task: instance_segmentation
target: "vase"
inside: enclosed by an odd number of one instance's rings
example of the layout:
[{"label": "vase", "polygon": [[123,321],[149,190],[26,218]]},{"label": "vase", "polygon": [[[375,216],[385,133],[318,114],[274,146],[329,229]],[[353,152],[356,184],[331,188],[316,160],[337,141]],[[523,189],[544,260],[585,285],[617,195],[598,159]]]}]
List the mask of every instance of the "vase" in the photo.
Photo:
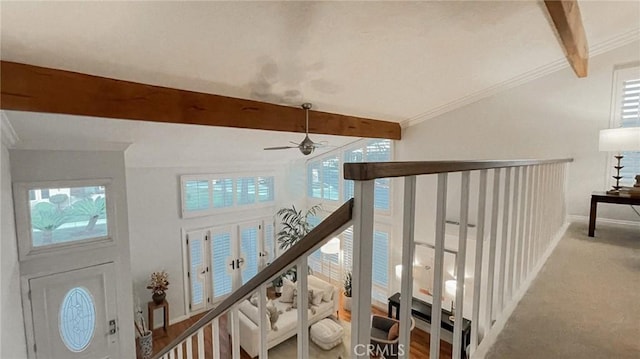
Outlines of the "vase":
[{"label": "vase", "polygon": [[152,296],[152,298],[155,304],[160,305],[158,304],[162,304],[166,297],[166,293],[154,293]]},{"label": "vase", "polygon": [[149,359],[152,357],[153,353],[153,345],[152,332],[148,330],[143,336],[139,337],[139,345],[142,356],[141,355],[142,359]]}]

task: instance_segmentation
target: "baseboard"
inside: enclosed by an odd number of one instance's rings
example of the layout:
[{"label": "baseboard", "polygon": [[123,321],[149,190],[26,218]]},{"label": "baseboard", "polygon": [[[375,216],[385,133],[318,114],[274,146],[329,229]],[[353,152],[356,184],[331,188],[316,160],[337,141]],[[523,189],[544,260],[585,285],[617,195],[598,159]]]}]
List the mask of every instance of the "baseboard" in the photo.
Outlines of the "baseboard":
[{"label": "baseboard", "polygon": [[485,358],[489,350],[495,343],[499,334],[501,333],[508,320],[533,281],[537,276],[539,272],[555,249],[560,240],[564,235],[570,223],[571,222],[565,222],[565,224],[561,227],[543,255],[542,258],[534,268],[521,287],[514,295],[513,299],[510,304],[505,307],[500,317],[497,318],[488,335],[484,337],[475,352],[471,355],[471,359],[481,359]]},{"label": "baseboard", "polygon": [[[597,217],[597,223],[602,223],[620,225],[625,226],[636,227],[640,227],[640,221],[630,221],[613,219]],[[576,223],[588,223],[590,218],[586,216],[576,215],[569,215],[568,218],[569,222]]]}]

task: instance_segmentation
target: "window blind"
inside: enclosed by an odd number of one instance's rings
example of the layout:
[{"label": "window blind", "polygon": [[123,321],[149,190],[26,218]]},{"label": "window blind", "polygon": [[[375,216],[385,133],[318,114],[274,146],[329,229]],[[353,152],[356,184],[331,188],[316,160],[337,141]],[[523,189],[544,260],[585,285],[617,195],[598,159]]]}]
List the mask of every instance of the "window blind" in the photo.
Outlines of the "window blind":
[{"label": "window blind", "polygon": [[[633,78],[622,82],[622,90],[621,109],[619,115],[619,127],[640,127],[640,78]],[[640,173],[640,151],[625,151],[621,154],[625,157],[621,161],[622,168],[620,172],[623,177],[621,184],[628,186],[632,186],[635,181],[635,176]]]},{"label": "window blind", "polygon": [[232,256],[232,249],[231,232],[223,232],[212,234],[211,251],[212,265],[213,297],[216,299],[231,293],[232,289],[232,277],[231,273],[228,269]]},{"label": "window blind", "polygon": [[242,283],[245,284],[250,279],[257,274],[258,270],[258,227],[249,227],[241,230],[241,249],[244,260],[242,272]]},{"label": "window blind", "polygon": [[196,231],[187,233],[188,242],[189,264],[190,303],[191,310],[196,310],[204,308],[206,304],[207,291],[205,287],[206,282],[205,277],[202,273],[204,271],[206,275],[205,250],[205,231]]},{"label": "window blind", "polygon": [[209,182],[205,180],[204,181],[198,180],[192,181],[185,181],[184,196],[185,194],[184,204],[187,211],[196,211],[205,210],[209,208],[210,199],[209,188]]},{"label": "window blind", "polygon": [[258,202],[268,202],[274,200],[274,177],[258,177]]},{"label": "window blind", "polygon": [[212,181],[213,187],[213,208],[220,208],[229,207],[233,206],[233,180],[229,178],[213,179]]},{"label": "window blind", "polygon": [[322,198],[329,200],[339,200],[339,195],[340,167],[339,169],[340,164],[339,160],[337,156],[326,159],[322,161]]},{"label": "window blind", "polygon": [[240,205],[252,204],[256,201],[255,197],[256,193],[255,182],[255,177],[241,177],[236,179],[237,204]]}]

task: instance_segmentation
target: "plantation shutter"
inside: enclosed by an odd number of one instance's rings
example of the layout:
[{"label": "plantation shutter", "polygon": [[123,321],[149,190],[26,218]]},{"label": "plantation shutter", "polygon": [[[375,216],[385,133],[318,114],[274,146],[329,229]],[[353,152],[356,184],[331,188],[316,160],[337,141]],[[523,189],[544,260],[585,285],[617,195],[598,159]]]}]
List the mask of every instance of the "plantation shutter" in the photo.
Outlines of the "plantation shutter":
[{"label": "plantation shutter", "polygon": [[272,263],[276,258],[276,246],[274,226],[273,222],[268,220],[263,221],[264,228],[264,247],[266,254],[266,263]]},{"label": "plantation shutter", "polygon": [[252,204],[256,202],[256,190],[255,177],[242,177],[236,179],[236,184],[237,204],[239,205]]},{"label": "plantation shutter", "polygon": [[351,226],[342,233],[343,241],[343,252],[344,264],[345,270],[352,271],[353,255],[353,226]]},{"label": "plantation shutter", "polygon": [[[308,265],[310,266],[313,273],[322,273],[322,254],[320,249],[318,249],[312,253],[308,257]],[[308,222],[310,226],[311,230],[321,222],[321,218],[318,216],[308,216]]]},{"label": "plantation shutter", "polygon": [[258,256],[259,246],[258,242],[259,234],[259,224],[253,225],[240,226],[241,258],[245,261],[241,264],[242,284],[246,284],[247,281],[257,274],[258,270]]},{"label": "plantation shutter", "polygon": [[233,179],[229,178],[222,178],[218,179],[212,180],[213,190],[213,207],[218,208],[233,207]]},{"label": "plantation shutter", "polygon": [[323,160],[322,165],[322,183],[323,187],[322,192],[322,198],[329,200],[339,200],[339,185],[340,177],[339,173],[340,171],[339,164],[340,166],[339,160],[337,156]]},{"label": "plantation shutter", "polygon": [[200,211],[209,209],[210,201],[209,182],[205,180],[186,180],[183,185],[184,191],[184,196],[183,200],[184,206],[184,210],[188,212]]},{"label": "plantation shutter", "polygon": [[213,298],[214,302],[222,298],[231,293],[233,284],[232,281],[233,277],[232,269],[230,265],[233,259],[233,251],[232,246],[235,241],[233,239],[233,231],[229,228],[217,228],[212,230],[211,241],[211,245],[212,275],[211,275],[213,291]]},{"label": "plantation shutter", "polygon": [[375,229],[374,233],[373,244],[373,272],[372,281],[373,285],[372,292],[372,297],[378,301],[383,303],[387,301],[388,278],[389,266],[388,267],[389,259],[388,251],[389,253],[389,233]]},{"label": "plantation shutter", "polygon": [[274,177],[258,177],[258,202],[268,202],[274,200]]},{"label": "plantation shutter", "polygon": [[321,175],[322,171],[320,162],[313,162],[308,165],[307,171],[308,169],[308,175],[307,173],[308,181],[307,186],[308,192],[308,196],[314,198],[322,198],[322,190]]},{"label": "plantation shutter", "polygon": [[[620,127],[640,127],[640,74],[622,82],[622,90],[621,109],[618,115]],[[623,178],[620,185],[633,186],[635,176],[640,173],[640,151],[625,151],[621,154],[625,157],[621,161],[622,168],[620,173]]]},{"label": "plantation shutter", "polygon": [[189,258],[189,268],[188,275],[190,291],[190,310],[195,311],[206,308],[208,291],[206,287],[207,279],[206,281],[207,272],[206,243],[205,239],[207,235],[207,231],[202,230],[198,231],[192,231],[187,233],[187,246]]}]

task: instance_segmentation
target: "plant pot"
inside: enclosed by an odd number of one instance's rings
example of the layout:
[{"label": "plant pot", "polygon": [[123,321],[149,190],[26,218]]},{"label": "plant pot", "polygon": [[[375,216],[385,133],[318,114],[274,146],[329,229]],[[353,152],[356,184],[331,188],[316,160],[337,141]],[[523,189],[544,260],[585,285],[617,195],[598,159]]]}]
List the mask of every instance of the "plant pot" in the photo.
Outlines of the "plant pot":
[{"label": "plant pot", "polygon": [[166,293],[160,293],[162,294],[156,293],[155,292],[152,296],[152,300],[153,300],[155,304],[160,305],[158,304],[162,304],[166,297]]},{"label": "plant pot", "polygon": [[152,357],[153,353],[153,340],[152,333],[153,332],[149,331],[144,334],[144,335],[139,337],[139,345],[142,359],[149,359]]},{"label": "plant pot", "polygon": [[282,294],[283,286],[278,286],[274,287],[275,289],[275,293],[278,294]]},{"label": "plant pot", "polygon": [[350,312],[352,307],[351,305],[352,299],[351,297],[347,297],[343,295],[343,306],[345,311],[349,311]]}]

